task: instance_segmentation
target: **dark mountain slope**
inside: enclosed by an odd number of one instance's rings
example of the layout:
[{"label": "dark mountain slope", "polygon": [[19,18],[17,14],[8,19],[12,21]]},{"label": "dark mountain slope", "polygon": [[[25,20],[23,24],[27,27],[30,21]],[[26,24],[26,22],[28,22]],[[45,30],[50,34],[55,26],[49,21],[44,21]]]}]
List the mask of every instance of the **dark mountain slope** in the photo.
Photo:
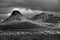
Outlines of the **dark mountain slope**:
[{"label": "dark mountain slope", "polygon": [[43,13],[41,13],[36,15],[32,17],[31,16],[31,20],[43,19],[43,17],[47,14]]},{"label": "dark mountain slope", "polygon": [[[7,25],[0,25],[0,30],[17,30],[15,29],[19,30],[21,30],[25,29],[23,30],[31,29],[40,28],[40,26],[39,25],[27,22],[23,22],[14,24],[13,23],[10,25],[5,24]],[[41,26],[41,28],[42,28],[42,27]]]},{"label": "dark mountain slope", "polygon": [[8,18],[3,21],[3,22],[15,20],[22,20],[19,18],[23,16],[18,10],[14,10]]}]

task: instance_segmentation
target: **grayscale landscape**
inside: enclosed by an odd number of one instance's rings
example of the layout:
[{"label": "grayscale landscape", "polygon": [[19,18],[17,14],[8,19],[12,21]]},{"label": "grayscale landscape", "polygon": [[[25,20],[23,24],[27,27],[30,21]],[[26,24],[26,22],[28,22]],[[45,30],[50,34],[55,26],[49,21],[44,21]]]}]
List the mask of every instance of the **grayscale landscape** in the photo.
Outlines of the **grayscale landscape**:
[{"label": "grayscale landscape", "polygon": [[0,0],[0,40],[60,40],[60,1],[58,0]]}]

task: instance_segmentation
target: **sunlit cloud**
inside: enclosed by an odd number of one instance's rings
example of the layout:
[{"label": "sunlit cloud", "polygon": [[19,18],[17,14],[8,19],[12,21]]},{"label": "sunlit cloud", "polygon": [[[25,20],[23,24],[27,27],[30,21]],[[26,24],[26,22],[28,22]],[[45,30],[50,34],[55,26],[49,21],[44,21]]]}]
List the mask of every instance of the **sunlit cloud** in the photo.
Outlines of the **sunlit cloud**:
[{"label": "sunlit cloud", "polygon": [[11,12],[15,10],[17,10],[21,12],[22,13],[42,13],[42,10],[34,10],[25,8],[15,7],[13,8],[11,8]]}]

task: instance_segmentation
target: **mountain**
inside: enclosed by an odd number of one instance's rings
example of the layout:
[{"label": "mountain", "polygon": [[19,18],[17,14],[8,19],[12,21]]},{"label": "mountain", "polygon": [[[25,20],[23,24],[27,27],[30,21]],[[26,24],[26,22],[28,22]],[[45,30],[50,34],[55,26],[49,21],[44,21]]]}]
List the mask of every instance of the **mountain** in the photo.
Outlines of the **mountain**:
[{"label": "mountain", "polygon": [[[26,19],[25,18],[27,19],[25,20],[29,20],[29,19],[24,16],[18,11],[14,10],[16,11],[13,11],[11,15],[1,23],[4,23],[1,25],[0,23],[0,30],[21,30],[26,29],[24,30],[29,29],[39,28],[40,26],[36,24],[26,21],[25,23],[25,21],[23,22],[21,21]],[[3,26],[3,24],[4,24],[4,25]]]},{"label": "mountain", "polygon": [[22,15],[18,10],[14,10],[11,15],[12,16],[21,15],[22,17]]},{"label": "mountain", "polygon": [[31,17],[31,20],[34,20],[45,19],[46,15],[47,17],[46,13],[42,13],[38,14],[34,15],[36,16]]},{"label": "mountain", "polygon": [[15,10],[13,11],[12,11],[11,15],[9,17],[2,22],[5,22],[15,20],[22,20],[19,18],[23,16],[19,11]]}]

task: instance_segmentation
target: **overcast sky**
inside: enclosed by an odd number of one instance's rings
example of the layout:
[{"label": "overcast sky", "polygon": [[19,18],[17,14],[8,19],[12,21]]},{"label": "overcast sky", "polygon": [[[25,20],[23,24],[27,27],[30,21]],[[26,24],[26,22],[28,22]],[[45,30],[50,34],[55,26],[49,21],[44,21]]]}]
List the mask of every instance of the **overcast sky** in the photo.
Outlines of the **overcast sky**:
[{"label": "overcast sky", "polygon": [[0,2],[0,6],[4,7],[5,5],[5,7],[12,6],[22,6],[31,7],[37,9],[43,8],[41,9],[48,8],[53,8],[54,6],[54,8],[59,6],[59,0],[3,0]]},{"label": "overcast sky", "polygon": [[[60,6],[59,2],[60,2],[59,0],[0,0],[0,10],[1,8],[0,12],[2,13],[2,11],[7,11],[9,10],[5,10],[10,8],[8,7],[23,7],[30,8],[36,10],[47,10],[47,11],[51,10],[54,11],[52,10],[56,11],[60,11]],[[4,12],[4,13],[5,13],[6,12]]]}]

